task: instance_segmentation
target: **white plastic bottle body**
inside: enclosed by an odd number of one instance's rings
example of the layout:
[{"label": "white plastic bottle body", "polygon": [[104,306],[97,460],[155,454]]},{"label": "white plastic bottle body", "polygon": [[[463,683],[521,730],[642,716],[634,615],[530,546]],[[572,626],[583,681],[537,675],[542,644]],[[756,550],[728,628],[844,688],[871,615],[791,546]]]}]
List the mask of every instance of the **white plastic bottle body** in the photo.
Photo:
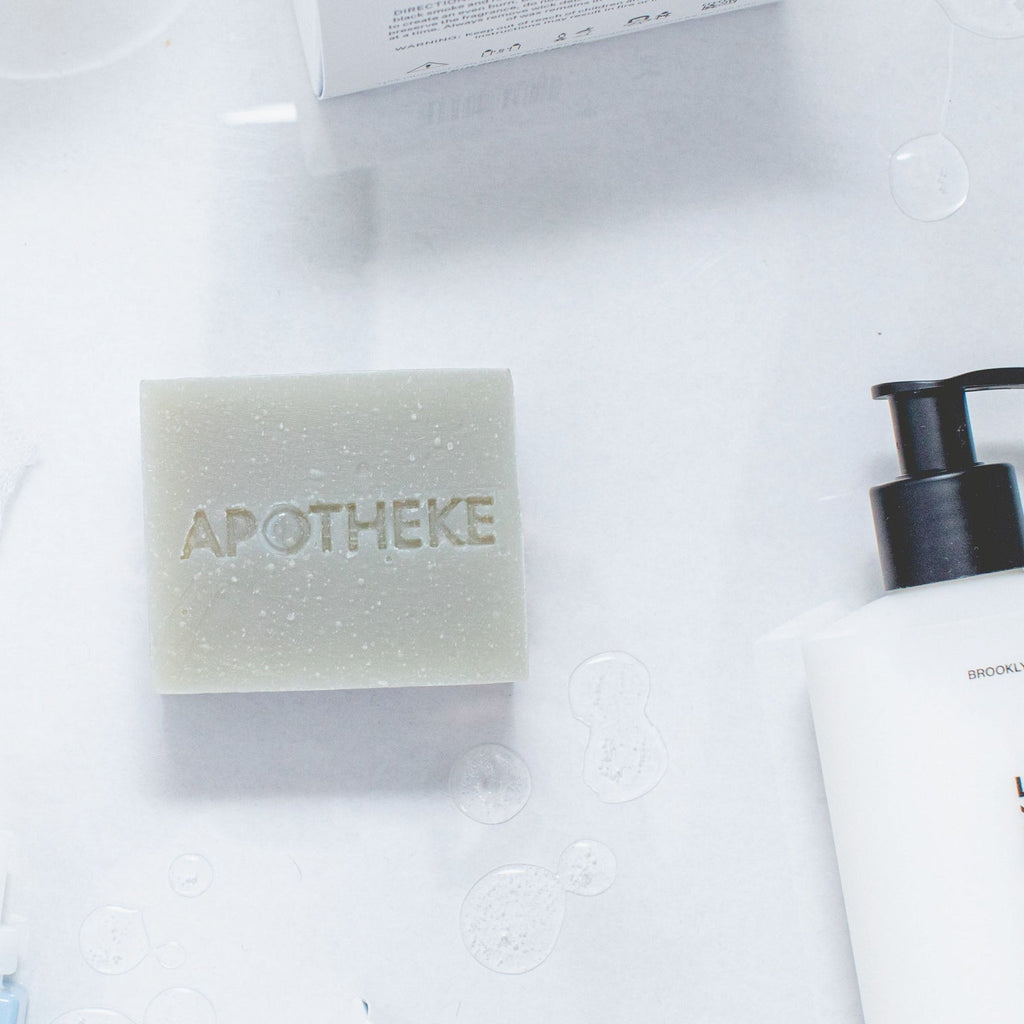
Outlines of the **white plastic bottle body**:
[{"label": "white plastic bottle body", "polygon": [[1022,1024],[1024,1011],[1024,572],[1014,571],[894,591],[805,643],[808,684],[866,1024]]}]

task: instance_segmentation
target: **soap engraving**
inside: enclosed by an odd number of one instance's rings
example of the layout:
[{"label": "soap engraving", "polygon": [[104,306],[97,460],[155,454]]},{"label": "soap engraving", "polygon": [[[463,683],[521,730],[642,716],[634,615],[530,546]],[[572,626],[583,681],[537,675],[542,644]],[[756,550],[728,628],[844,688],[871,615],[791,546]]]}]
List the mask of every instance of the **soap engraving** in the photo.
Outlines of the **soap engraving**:
[{"label": "soap engraving", "polygon": [[228,556],[235,556],[238,544],[253,537],[256,531],[257,525],[255,516],[246,508],[235,507],[226,509],[226,548]]},{"label": "soap engraving", "polygon": [[458,546],[466,543],[448,526],[447,517],[462,500],[458,498],[453,498],[438,511],[436,498],[429,498],[428,503],[428,517],[430,546],[439,547],[442,533],[449,543]]},{"label": "soap engraving", "polygon": [[223,552],[215,533],[204,510],[199,508],[194,514],[192,523],[187,533],[181,558],[189,559],[196,548],[207,548],[211,550],[216,558],[223,557]]},{"label": "soap engraving", "polygon": [[348,503],[346,507],[348,518],[348,551],[357,552],[359,548],[359,533],[364,530],[373,530],[377,537],[377,547],[382,550],[387,547],[386,518],[386,503],[379,500],[376,504],[376,513],[373,520],[359,520],[357,516],[357,507],[355,503]]},{"label": "soap engraving", "polygon": [[393,504],[393,534],[396,548],[409,549],[415,549],[422,546],[422,539],[418,537],[409,537],[403,532],[407,529],[417,529],[420,525],[419,517],[405,516],[406,511],[418,511],[420,506],[419,500],[411,499],[409,500],[396,500]]},{"label": "soap engraving", "polygon": [[319,515],[321,523],[321,547],[324,552],[329,552],[333,550],[333,541],[330,517],[332,513],[340,513],[344,507],[339,503],[315,503],[310,505],[310,513]]},{"label": "soap engraving", "polygon": [[207,550],[216,558],[236,557],[247,543],[260,540],[271,552],[288,556],[296,555],[306,547],[314,533],[312,516],[319,521],[319,547],[324,554],[336,551],[336,516],[341,517],[342,545],[351,555],[373,544],[378,550],[413,550],[448,546],[459,548],[495,545],[495,497],[491,495],[466,495],[440,499],[432,496],[426,499],[398,498],[389,501],[379,500],[369,506],[355,502],[311,502],[305,510],[291,504],[274,505],[261,521],[251,509],[234,505],[224,509],[223,544],[206,508],[198,508],[194,512],[183,543],[181,559],[188,560],[198,551]]}]

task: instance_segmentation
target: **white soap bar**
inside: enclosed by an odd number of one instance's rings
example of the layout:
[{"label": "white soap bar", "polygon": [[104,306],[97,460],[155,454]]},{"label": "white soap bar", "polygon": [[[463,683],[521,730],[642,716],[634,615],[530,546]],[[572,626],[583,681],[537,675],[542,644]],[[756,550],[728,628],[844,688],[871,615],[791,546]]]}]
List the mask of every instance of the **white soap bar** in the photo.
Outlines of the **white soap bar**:
[{"label": "white soap bar", "polygon": [[152,666],[155,688],[166,693],[458,684],[523,680],[527,672],[522,544],[515,457],[511,374],[502,370],[449,370],[333,375],[152,381],[141,384],[142,447]]}]

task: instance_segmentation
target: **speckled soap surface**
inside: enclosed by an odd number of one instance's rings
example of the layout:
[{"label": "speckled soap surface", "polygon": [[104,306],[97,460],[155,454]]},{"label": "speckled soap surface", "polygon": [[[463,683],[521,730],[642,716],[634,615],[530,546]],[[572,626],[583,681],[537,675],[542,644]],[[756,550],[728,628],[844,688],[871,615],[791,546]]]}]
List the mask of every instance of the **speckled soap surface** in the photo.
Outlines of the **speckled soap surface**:
[{"label": "speckled soap surface", "polygon": [[445,370],[333,375],[147,381],[140,386],[152,673],[155,687],[165,693],[482,683],[524,679],[527,672],[522,544],[515,458],[512,382],[507,370]]}]

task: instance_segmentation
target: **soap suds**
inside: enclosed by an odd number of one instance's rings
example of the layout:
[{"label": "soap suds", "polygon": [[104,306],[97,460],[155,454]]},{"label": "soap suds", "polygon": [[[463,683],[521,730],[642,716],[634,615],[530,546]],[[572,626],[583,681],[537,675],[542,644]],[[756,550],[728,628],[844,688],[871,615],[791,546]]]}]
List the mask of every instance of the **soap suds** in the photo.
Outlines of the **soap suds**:
[{"label": "soap suds", "polygon": [[177,969],[186,962],[186,953],[180,943],[172,941],[156,947],[151,945],[141,910],[110,905],[98,908],[87,917],[80,929],[79,938],[80,949],[86,963],[99,973],[107,975],[125,974],[137,967],[152,953],[159,964],[166,969]]},{"label": "soap suds", "polygon": [[565,915],[566,891],[581,895],[597,895],[611,886],[615,876],[615,856],[607,846],[594,840],[581,840],[570,845],[561,855],[557,874],[540,865],[514,864],[500,867],[483,876],[467,894],[460,912],[460,928],[465,947],[482,966],[501,974],[523,974],[538,967],[549,957],[557,942]]},{"label": "soap suds", "polygon": [[607,845],[595,840],[578,840],[565,849],[560,857],[556,876],[567,891],[582,896],[596,896],[606,891],[613,883],[616,875],[617,865],[614,853]]},{"label": "soap suds", "polygon": [[126,973],[139,965],[151,951],[151,945],[140,910],[115,906],[104,906],[93,911],[82,924],[79,935],[80,950],[87,964],[101,974],[114,975]]},{"label": "soap suds", "polygon": [[449,775],[449,793],[456,806],[469,817],[484,824],[498,824],[508,821],[521,811],[529,799],[532,787],[528,766],[515,752],[499,744],[490,743],[477,746],[464,753],[454,764]]},{"label": "soap suds", "polygon": [[575,669],[569,680],[569,699],[573,715],[590,728],[590,738],[585,752],[583,776],[588,786],[605,802],[616,803],[636,799],[655,787],[666,771],[668,760],[666,747],[658,730],[645,713],[650,689],[650,678],[647,669],[638,659],[624,652],[608,652],[590,658]]}]

